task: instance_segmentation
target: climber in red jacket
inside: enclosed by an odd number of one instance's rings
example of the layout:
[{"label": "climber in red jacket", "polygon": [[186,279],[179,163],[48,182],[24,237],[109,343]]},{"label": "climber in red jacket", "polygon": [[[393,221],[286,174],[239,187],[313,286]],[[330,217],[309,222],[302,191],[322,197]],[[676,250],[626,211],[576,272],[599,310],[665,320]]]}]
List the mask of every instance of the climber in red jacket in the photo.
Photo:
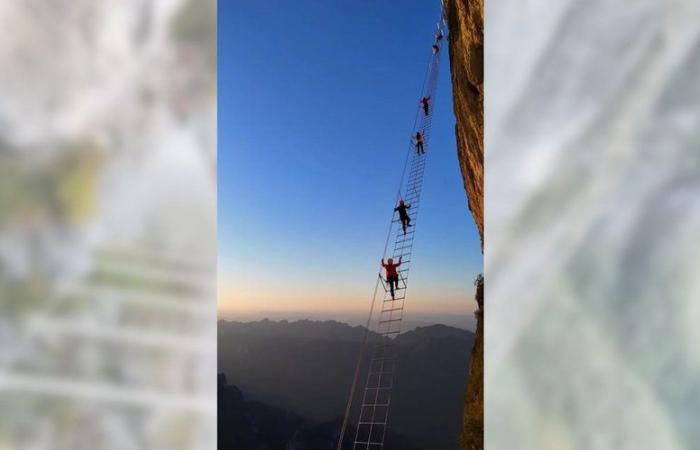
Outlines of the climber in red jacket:
[{"label": "climber in red jacket", "polygon": [[428,116],[429,114],[429,104],[430,96],[426,97],[423,97],[420,102],[420,104],[424,110],[425,116]]},{"label": "climber in red jacket", "polygon": [[399,257],[398,263],[394,264],[392,258],[388,258],[386,265],[383,258],[381,261],[381,266],[385,269],[386,275],[386,280],[389,284],[392,300],[395,299],[395,288],[398,289],[399,287],[399,276],[397,271],[397,267],[401,266],[401,257]]}]

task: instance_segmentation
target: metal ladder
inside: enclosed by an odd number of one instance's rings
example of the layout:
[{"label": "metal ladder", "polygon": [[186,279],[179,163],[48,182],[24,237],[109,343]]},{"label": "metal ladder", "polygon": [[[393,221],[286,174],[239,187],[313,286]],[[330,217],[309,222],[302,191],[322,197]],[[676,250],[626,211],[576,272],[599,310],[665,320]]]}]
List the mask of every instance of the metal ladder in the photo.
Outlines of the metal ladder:
[{"label": "metal ladder", "polygon": [[[429,97],[429,114],[425,116],[422,105],[419,110],[420,120],[416,121],[412,135],[412,139],[418,131],[422,133],[425,154],[419,154],[413,149],[405,183],[400,191],[406,204],[410,205],[408,212],[412,224],[404,233],[398,216],[395,212],[392,222],[392,228],[396,225],[392,256],[395,263],[402,258],[399,268],[399,285],[395,292],[395,299],[391,298],[390,291],[384,279],[379,281],[384,288],[384,294],[376,324],[372,328],[376,340],[370,357],[353,446],[353,450],[376,450],[383,449],[389,415],[391,396],[397,364],[397,357],[394,339],[400,334],[407,291],[410,267],[427,157],[430,152],[429,143],[440,62],[444,39],[436,44],[441,48],[431,59],[423,88],[422,97]],[[445,22],[441,20],[438,26],[438,32],[444,35]]]}]

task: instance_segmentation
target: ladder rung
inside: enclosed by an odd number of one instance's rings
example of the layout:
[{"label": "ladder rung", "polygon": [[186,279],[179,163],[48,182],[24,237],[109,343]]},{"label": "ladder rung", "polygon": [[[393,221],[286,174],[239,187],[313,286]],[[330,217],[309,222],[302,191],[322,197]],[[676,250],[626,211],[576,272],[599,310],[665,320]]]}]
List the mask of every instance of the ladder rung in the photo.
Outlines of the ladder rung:
[{"label": "ladder rung", "polygon": [[[380,371],[378,372],[369,372],[368,375],[379,375],[392,374],[395,372],[393,371]],[[370,389],[389,389],[388,385],[384,387],[379,387],[367,388]]]},{"label": "ladder rung", "polygon": [[395,322],[399,322],[403,319],[402,318],[398,318],[396,319],[385,320],[381,320],[380,319],[379,324]]},{"label": "ladder rung", "polygon": [[366,403],[368,404],[362,404],[361,407],[387,407],[391,406],[387,403],[377,404],[370,403]]},{"label": "ladder rung", "polygon": [[405,295],[404,297],[397,297],[393,299],[385,299],[384,302],[393,302],[403,300],[405,299]]},{"label": "ladder rung", "polygon": [[[410,212],[409,217],[409,219],[410,217],[412,222],[416,217],[417,211],[416,213],[411,213]],[[395,219],[391,221],[393,222],[391,223],[401,223],[401,220],[399,219]],[[411,228],[413,225],[413,223],[411,223]],[[410,215],[411,214],[413,214],[413,216]],[[410,228],[409,226],[408,228]]]},{"label": "ladder rung", "polygon": [[403,307],[399,307],[397,308],[393,308],[385,310],[382,310],[381,313],[385,313],[389,312],[400,311],[404,309]]}]

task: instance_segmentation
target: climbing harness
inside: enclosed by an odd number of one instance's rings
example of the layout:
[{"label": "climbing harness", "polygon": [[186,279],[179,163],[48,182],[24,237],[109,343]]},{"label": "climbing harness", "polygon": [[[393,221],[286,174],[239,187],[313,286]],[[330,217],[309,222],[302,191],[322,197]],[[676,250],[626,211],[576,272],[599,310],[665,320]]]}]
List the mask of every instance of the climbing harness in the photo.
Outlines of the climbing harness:
[{"label": "climbing harness", "polygon": [[[442,39],[436,39],[433,45],[438,47],[438,51],[432,52],[421,89],[421,97],[430,99],[429,113],[425,114],[423,106],[419,102],[394,206],[402,199],[412,207],[408,211],[412,226],[403,233],[400,217],[393,213],[383,252],[385,260],[391,236],[395,236],[391,257],[395,262],[402,258],[402,264],[398,269],[399,285],[393,298],[380,270],[375,287],[366,324],[365,337],[355,370],[336,450],[342,450],[349,423],[354,423],[356,427],[352,450],[383,450],[386,433],[394,376],[397,366],[397,358],[394,338],[400,334],[408,282],[408,277],[420,203],[430,136],[441,53]],[[366,373],[366,377],[357,419],[351,422],[351,413],[370,337],[374,339]],[[380,284],[384,291],[378,318],[372,322]],[[444,36],[447,27],[443,12],[437,26],[436,36]],[[421,133],[424,152],[418,152],[414,145],[413,138],[417,132]]]}]

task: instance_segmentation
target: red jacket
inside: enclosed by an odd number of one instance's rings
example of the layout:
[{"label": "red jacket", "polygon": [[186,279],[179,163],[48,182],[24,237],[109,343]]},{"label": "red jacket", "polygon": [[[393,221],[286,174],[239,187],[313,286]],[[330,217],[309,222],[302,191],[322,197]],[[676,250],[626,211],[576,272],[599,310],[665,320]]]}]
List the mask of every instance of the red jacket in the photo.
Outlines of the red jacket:
[{"label": "red jacket", "polygon": [[385,269],[387,278],[391,277],[395,277],[398,276],[397,269],[395,269],[401,265],[401,258],[400,256],[398,263],[394,264],[385,264],[383,259],[382,258],[381,264],[384,269]]}]

